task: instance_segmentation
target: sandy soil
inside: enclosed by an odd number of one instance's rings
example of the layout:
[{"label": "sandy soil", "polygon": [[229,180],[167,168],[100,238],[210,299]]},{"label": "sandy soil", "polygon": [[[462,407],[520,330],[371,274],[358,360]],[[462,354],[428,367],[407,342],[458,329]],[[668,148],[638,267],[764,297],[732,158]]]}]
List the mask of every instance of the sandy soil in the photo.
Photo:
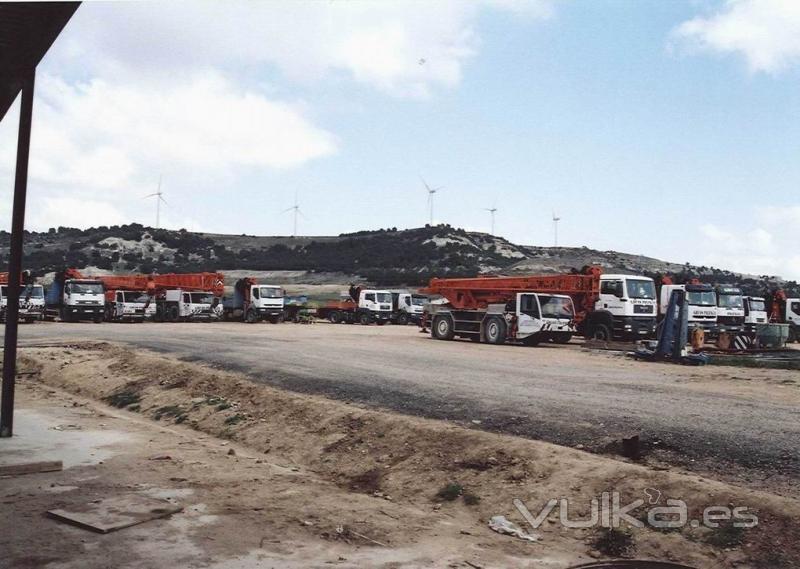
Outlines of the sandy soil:
[{"label": "sandy soil", "polygon": [[[604,491],[619,491],[624,503],[656,488],[664,497],[685,499],[692,519],[711,504],[745,506],[758,513],[759,526],[740,532],[689,526],[679,530],[631,529],[628,555],[683,562],[698,568],[796,567],[800,562],[799,502],[698,477],[651,469],[541,442],[467,429],[449,423],[397,415],[255,384],[244,376],[108,344],[75,344],[66,348],[24,348],[27,369],[39,372],[25,380],[26,389],[48,393],[48,386],[123,406],[125,411],[92,411],[115,417],[114,428],[151,430],[143,416],[166,426],[159,436],[143,435],[156,445],[120,444],[126,453],[103,460],[103,469],[112,468],[113,485],[102,475],[98,493],[143,484],[178,494],[188,511],[164,522],[178,547],[164,548],[159,561],[176,561],[188,549],[203,562],[213,567],[251,567],[261,559],[273,560],[272,566],[421,567],[562,567],[615,553],[596,541],[603,531],[566,529],[557,522],[557,512],[538,530],[542,540],[533,544],[489,531],[487,520],[498,513],[522,525],[524,521],[511,502],[520,498],[535,513],[549,498],[571,497],[576,517],[587,515],[589,501]],[[47,539],[36,554],[71,561],[54,567],[85,567],[109,552],[127,560],[128,566],[149,566],[158,547],[131,548],[139,534],[127,529],[108,540],[119,547],[98,551],[95,538],[84,543]],[[91,469],[73,492],[19,499],[25,491],[3,495],[4,505],[36,517],[24,540],[0,545],[21,560],[52,526],[37,516],[46,504],[91,496]],[[447,484],[460,484],[463,493],[451,502],[436,496]],[[168,454],[172,460],[146,461],[155,452]],[[220,437],[219,442],[198,433]],[[233,444],[236,455],[226,455]]]},{"label": "sandy soil", "polygon": [[476,429],[511,434],[615,456],[620,438],[640,435],[648,464],[654,467],[668,466],[800,499],[800,374],[796,371],[713,366],[691,367],[635,361],[620,354],[583,350],[578,342],[563,346],[543,345],[536,348],[484,345],[465,341],[441,342],[419,333],[414,326],[353,326],[319,323],[312,325],[248,325],[237,322],[204,323],[84,324],[44,323],[21,328],[20,335],[28,345],[84,339],[114,341],[229,370],[241,371],[253,382],[422,417],[447,420]]}]

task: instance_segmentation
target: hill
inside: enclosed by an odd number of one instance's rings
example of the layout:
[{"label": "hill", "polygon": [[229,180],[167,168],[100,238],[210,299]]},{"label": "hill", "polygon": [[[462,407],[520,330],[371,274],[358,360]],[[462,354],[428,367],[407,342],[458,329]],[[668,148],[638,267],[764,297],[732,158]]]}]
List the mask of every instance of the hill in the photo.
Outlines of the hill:
[{"label": "hill", "polygon": [[[44,232],[25,232],[25,266],[39,276],[66,267],[107,272],[189,272],[217,270],[232,274],[258,273],[271,276],[278,282],[320,284],[362,279],[380,286],[422,285],[434,276],[467,276],[498,273],[508,274],[568,272],[590,264],[602,265],[605,271],[642,274],[658,278],[664,274],[676,275],[678,279],[697,277],[704,282],[737,284],[753,294],[761,294],[768,288],[782,286],[799,293],[797,283],[782,281],[779,277],[746,275],[715,268],[670,262],[644,256],[579,247],[545,247],[514,244],[500,237],[441,225],[402,230],[394,228],[343,234],[336,236],[298,237],[231,235],[160,229],[132,224],[128,225],[82,229],[61,227]],[[0,231],[0,262],[6,263],[10,235]]]}]

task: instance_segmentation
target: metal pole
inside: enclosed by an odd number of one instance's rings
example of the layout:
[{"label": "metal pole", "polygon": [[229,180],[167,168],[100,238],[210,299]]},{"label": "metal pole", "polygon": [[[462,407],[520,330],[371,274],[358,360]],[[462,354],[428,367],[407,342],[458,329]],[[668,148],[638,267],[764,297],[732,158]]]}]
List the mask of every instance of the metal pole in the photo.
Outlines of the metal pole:
[{"label": "metal pole", "polygon": [[35,69],[31,69],[23,84],[21,102],[18,137],[18,141],[11,231],[8,288],[4,344],[1,397],[0,402],[0,437],[12,437],[13,431],[14,391],[15,385],[20,285],[20,278],[22,270],[23,238],[31,131],[35,73]]}]

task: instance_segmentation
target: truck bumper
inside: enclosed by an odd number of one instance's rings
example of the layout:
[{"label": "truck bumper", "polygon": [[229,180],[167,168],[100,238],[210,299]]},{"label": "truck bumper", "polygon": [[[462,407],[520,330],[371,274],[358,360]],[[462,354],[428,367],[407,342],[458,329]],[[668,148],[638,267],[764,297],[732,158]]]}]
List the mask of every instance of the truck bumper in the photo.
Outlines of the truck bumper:
[{"label": "truck bumper", "polygon": [[649,338],[655,336],[656,326],[656,317],[646,317],[628,316],[620,318],[615,331],[623,338],[628,339]]},{"label": "truck bumper", "polygon": [[70,314],[81,316],[81,315],[88,316],[93,316],[104,313],[104,307],[100,306],[66,306],[64,310]]}]

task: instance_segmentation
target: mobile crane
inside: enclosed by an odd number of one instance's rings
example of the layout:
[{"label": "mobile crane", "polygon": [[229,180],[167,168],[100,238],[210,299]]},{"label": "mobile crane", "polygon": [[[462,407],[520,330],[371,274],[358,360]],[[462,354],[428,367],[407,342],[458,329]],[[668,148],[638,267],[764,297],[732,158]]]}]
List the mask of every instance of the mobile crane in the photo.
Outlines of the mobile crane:
[{"label": "mobile crane", "polygon": [[597,340],[609,340],[613,338],[649,337],[654,334],[656,314],[655,286],[652,279],[635,275],[603,274],[599,266],[588,266],[578,273],[505,277],[482,277],[459,279],[432,279],[422,293],[443,296],[449,303],[445,305],[430,304],[433,336],[446,339],[458,335],[492,342],[503,339],[503,331],[508,338],[521,339],[520,334],[528,334],[527,343],[537,343],[545,339],[567,344],[575,332]]},{"label": "mobile crane", "polygon": [[800,298],[788,298],[784,290],[778,289],[773,292],[768,300],[767,308],[770,310],[769,319],[770,322],[789,324],[789,331],[788,342],[795,342],[800,341]]},{"label": "mobile crane", "polygon": [[317,309],[317,315],[321,318],[326,319],[333,323],[351,323],[358,322],[364,325],[368,325],[374,322],[378,325],[383,325],[390,321],[392,313],[392,294],[389,290],[366,289],[355,285],[351,285],[347,294],[343,294],[339,300],[330,301]]},{"label": "mobile crane", "polygon": [[222,312],[219,300],[224,290],[224,276],[219,273],[191,273],[181,274],[169,273],[167,274],[102,276],[98,278],[106,287],[106,318],[113,320],[127,320],[140,321],[150,316],[157,321],[168,321],[173,322],[198,319],[218,319]]},{"label": "mobile crane", "polygon": [[[26,322],[32,322],[43,319],[45,306],[44,289],[41,284],[36,284],[29,271],[24,271],[20,278],[20,290],[19,313],[18,320]],[[9,289],[9,275],[6,271],[0,274],[0,321],[5,322],[8,303]]]}]

